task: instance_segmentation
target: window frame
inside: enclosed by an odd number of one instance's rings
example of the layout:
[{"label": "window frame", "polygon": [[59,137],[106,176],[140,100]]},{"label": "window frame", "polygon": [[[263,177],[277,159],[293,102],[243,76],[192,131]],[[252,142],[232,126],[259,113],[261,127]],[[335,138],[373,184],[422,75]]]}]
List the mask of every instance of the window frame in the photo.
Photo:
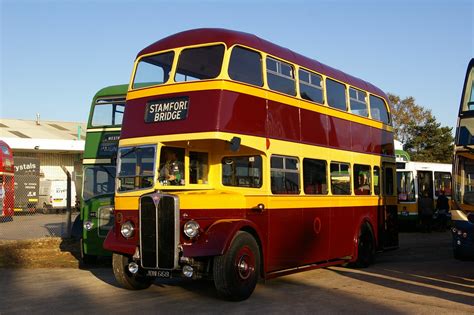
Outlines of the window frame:
[{"label": "window frame", "polygon": [[[176,65],[177,60],[176,57],[178,53],[179,52],[175,49],[167,49],[169,50],[165,50],[148,54],[147,54],[140,56],[140,58],[136,60],[134,67],[133,74],[130,82],[129,87],[132,90],[138,90],[153,87],[165,85],[171,82],[173,82],[174,75],[173,75]],[[173,53],[173,58],[167,80],[161,83],[157,84],[143,86],[139,87],[135,87],[135,81],[140,62],[144,59],[162,54],[166,54],[167,53]]]},{"label": "window frame", "polygon": [[[175,61],[174,59],[172,68],[170,72],[170,77],[169,82],[178,83],[188,83],[205,81],[217,79],[221,77],[224,70],[225,61],[226,57],[226,53],[228,52],[227,46],[222,42],[215,42],[211,43],[207,43],[204,45],[194,45],[182,47],[178,50],[175,51],[176,57]],[[221,62],[220,69],[216,76],[211,78],[181,81],[177,81],[176,78],[178,74],[179,63],[182,55],[184,51],[203,48],[210,47],[214,46],[222,46],[223,50]]]},{"label": "window frame", "polygon": [[[240,83],[247,84],[258,87],[263,87],[265,86],[264,65],[263,67],[264,61],[264,57],[260,51],[241,45],[238,44],[233,46],[228,50],[230,50],[227,64],[226,65],[226,72],[228,76],[232,81]],[[232,77],[230,73],[230,68],[233,51],[237,48],[249,51],[258,54],[260,57],[260,69],[261,81],[261,85],[258,85],[251,83],[243,81],[237,80],[233,78]],[[224,67],[224,62],[223,65]]]},{"label": "window frame", "polygon": [[[124,193],[140,191],[153,189],[155,186],[158,178],[157,173],[157,154],[159,147],[155,144],[145,144],[141,145],[133,145],[129,146],[119,147],[117,153],[117,163],[116,165],[117,169],[115,189],[115,193],[121,194]],[[139,147],[140,149],[147,148],[154,148],[153,167],[153,176],[148,176],[153,178],[152,185],[149,186],[125,190],[120,190],[121,186],[120,179],[123,178],[135,178],[133,179],[145,177],[148,175],[141,174],[127,175],[120,176],[120,172],[123,164],[122,161],[123,158],[120,150],[127,149],[133,149],[137,150]]]},{"label": "window frame", "polygon": [[[322,74],[319,74],[313,71],[311,71],[302,67],[298,67],[298,87],[299,97],[304,100],[310,102],[323,105],[326,103],[325,86],[325,80]],[[321,102],[319,102],[312,100],[307,99],[302,97],[301,90],[301,84],[305,85],[311,88],[319,89],[321,92],[322,97]],[[320,78],[320,86],[317,86],[313,84],[312,83],[311,77],[312,75],[319,76]],[[311,82],[306,82],[301,80],[301,76],[300,72],[304,72],[308,73],[309,81]]]},{"label": "window frame", "polygon": [[[349,87],[349,102],[350,112],[361,117],[364,117],[369,118],[369,113],[370,113],[369,109],[368,98],[368,94],[366,91],[350,86]],[[352,106],[352,102],[354,102],[360,104],[364,104],[365,106],[366,115],[362,115],[357,113],[353,111]],[[364,98],[364,101],[362,101],[358,98],[359,94],[363,94]],[[356,98],[351,97],[351,91],[355,91],[356,93]]]},{"label": "window frame", "polygon": [[[251,189],[253,190],[262,188],[264,184],[264,178],[265,174],[264,169],[264,162],[265,160],[262,155],[254,154],[249,154],[247,155],[238,155],[222,156],[220,160],[220,182],[223,187],[231,187],[234,189]],[[259,176],[260,180],[260,185],[257,187],[252,187],[233,185],[228,185],[224,184],[223,177],[224,177],[223,164],[223,160],[226,158],[249,158],[251,157],[256,157],[260,158],[261,167]]]},{"label": "window frame", "polygon": [[[330,178],[331,193],[332,195],[337,196],[351,196],[353,192],[352,191],[352,170],[351,163],[347,162],[335,161],[330,161],[330,165],[329,169],[330,175],[329,180]],[[345,194],[336,194],[334,193],[333,184],[333,179],[331,169],[332,164],[347,165],[348,167],[349,184],[348,186],[349,188],[349,192]]]},{"label": "window frame", "polygon": [[[277,58],[270,55],[265,55],[265,80],[266,86],[269,90],[293,97],[297,97],[297,93],[296,74],[295,69],[296,71],[296,65],[286,61]],[[268,76],[269,73],[276,76],[289,80],[293,80],[293,88],[294,94],[289,94],[282,91],[277,90],[270,87]],[[292,77],[286,75],[281,72],[281,64],[285,64],[291,67],[292,73]],[[277,67],[276,71],[269,69],[267,65],[268,60],[275,61]]]},{"label": "window frame", "polygon": [[[379,96],[369,93],[369,102],[368,102],[370,114],[370,118],[381,123],[388,125],[392,125],[392,119],[388,104],[386,103],[385,99]],[[387,122],[384,121],[379,119],[374,118],[372,114],[372,98],[375,98],[380,100],[384,106],[386,114],[387,114]]]},{"label": "window frame", "polygon": [[[327,195],[329,194],[328,175],[328,164],[327,160],[305,157],[301,160],[303,160],[302,169],[303,189],[303,193],[306,195],[312,196],[317,195],[315,196]],[[321,183],[321,193],[308,193],[306,187],[309,185],[306,185],[305,178],[305,174],[306,168],[305,163],[306,161],[317,162],[323,162],[325,170],[324,175],[324,180],[326,181]],[[324,191],[323,189],[323,185],[326,185],[326,189]]]},{"label": "window frame", "polygon": [[[299,157],[293,156],[289,156],[276,154],[272,154],[269,159],[270,165],[270,186],[271,194],[274,195],[283,195],[288,196],[301,195],[301,175],[300,177],[301,171],[301,166]],[[286,174],[286,173],[290,173],[297,174],[298,176],[297,185],[298,183],[298,192],[296,193],[276,193],[273,191],[272,182],[272,172],[275,171],[280,171]],[[273,157],[274,158],[282,158],[283,160],[283,168],[275,168],[271,167]],[[298,164],[297,170],[289,169],[286,166],[286,159],[293,159],[297,161],[297,166]]]},{"label": "window frame", "polygon": [[[353,176],[354,180],[352,181],[353,183],[353,188],[354,195],[361,196],[367,195],[371,195],[373,194],[372,175],[373,171],[371,165],[365,164],[354,163],[352,167]],[[368,181],[369,192],[368,194],[356,193],[359,188],[364,185],[361,185],[356,188],[356,176],[355,172],[357,167],[360,167],[367,168],[367,170],[362,170],[360,169],[356,171],[364,171],[368,172],[369,176]],[[357,181],[360,175],[361,174],[357,174]]]},{"label": "window frame", "polygon": [[[346,112],[348,112],[348,93],[347,84],[345,83],[330,77],[326,77],[325,80],[326,103],[327,104],[329,108]],[[345,107],[344,109],[332,106],[331,105],[329,102],[329,98],[328,94],[329,90],[327,80],[328,82],[328,80],[341,85],[344,87],[344,91],[343,96],[344,94]]]}]

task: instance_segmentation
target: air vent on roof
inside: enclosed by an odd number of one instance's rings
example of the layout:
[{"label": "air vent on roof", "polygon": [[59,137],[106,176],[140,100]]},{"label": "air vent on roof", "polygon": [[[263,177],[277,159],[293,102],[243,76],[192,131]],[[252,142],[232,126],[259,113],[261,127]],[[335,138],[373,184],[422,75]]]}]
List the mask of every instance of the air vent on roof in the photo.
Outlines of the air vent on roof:
[{"label": "air vent on roof", "polygon": [[51,124],[47,124],[59,130],[66,131],[67,131],[69,130],[59,125],[50,123]]},{"label": "air vent on roof", "polygon": [[32,138],[18,131],[8,131],[11,133],[21,138]]},{"label": "air vent on roof", "polygon": [[7,128],[8,128],[8,126],[4,124],[0,123],[0,127]]}]

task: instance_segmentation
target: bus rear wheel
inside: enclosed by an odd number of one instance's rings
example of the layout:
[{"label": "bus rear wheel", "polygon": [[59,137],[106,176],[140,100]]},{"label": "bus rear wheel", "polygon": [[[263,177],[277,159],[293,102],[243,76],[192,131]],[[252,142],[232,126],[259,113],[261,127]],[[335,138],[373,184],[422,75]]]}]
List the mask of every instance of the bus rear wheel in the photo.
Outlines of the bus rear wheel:
[{"label": "bus rear wheel", "polygon": [[123,288],[131,290],[140,290],[148,288],[154,282],[154,278],[148,277],[143,276],[139,274],[132,274],[128,269],[128,265],[131,261],[130,257],[117,253],[113,253],[112,261],[113,271],[115,277],[117,281]]},{"label": "bus rear wheel", "polygon": [[258,245],[253,236],[247,232],[239,231],[234,238],[230,247],[224,255],[215,257],[213,271],[214,283],[219,295],[223,298],[234,301],[241,301],[247,299],[253,292],[259,279],[260,253]]},{"label": "bus rear wheel", "polygon": [[365,224],[361,228],[359,233],[358,242],[358,257],[354,264],[358,268],[366,268],[375,262],[375,240],[371,229]]}]

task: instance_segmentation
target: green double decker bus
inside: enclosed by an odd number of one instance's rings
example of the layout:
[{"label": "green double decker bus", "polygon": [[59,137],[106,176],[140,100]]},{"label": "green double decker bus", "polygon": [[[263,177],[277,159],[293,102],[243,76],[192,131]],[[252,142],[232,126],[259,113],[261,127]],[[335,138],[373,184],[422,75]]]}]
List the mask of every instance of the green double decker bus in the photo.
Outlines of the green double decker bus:
[{"label": "green double decker bus", "polygon": [[110,256],[110,252],[104,250],[102,244],[108,232],[113,226],[113,215],[117,149],[121,128],[128,85],[117,85],[104,88],[97,92],[93,99],[88,120],[86,139],[83,162],[83,185],[81,203],[81,219],[82,223],[81,254],[84,263],[88,264],[96,262],[98,256]]}]

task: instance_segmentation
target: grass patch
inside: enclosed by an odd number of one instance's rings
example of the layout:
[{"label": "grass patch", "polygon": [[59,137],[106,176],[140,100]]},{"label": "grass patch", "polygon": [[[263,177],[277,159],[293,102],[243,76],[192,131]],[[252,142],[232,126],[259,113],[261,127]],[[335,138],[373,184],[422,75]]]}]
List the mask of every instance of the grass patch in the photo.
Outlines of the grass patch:
[{"label": "grass patch", "polygon": [[79,242],[75,240],[65,240],[55,237],[43,238],[32,240],[10,241],[4,240],[0,240],[0,268],[78,268],[80,255]]}]

